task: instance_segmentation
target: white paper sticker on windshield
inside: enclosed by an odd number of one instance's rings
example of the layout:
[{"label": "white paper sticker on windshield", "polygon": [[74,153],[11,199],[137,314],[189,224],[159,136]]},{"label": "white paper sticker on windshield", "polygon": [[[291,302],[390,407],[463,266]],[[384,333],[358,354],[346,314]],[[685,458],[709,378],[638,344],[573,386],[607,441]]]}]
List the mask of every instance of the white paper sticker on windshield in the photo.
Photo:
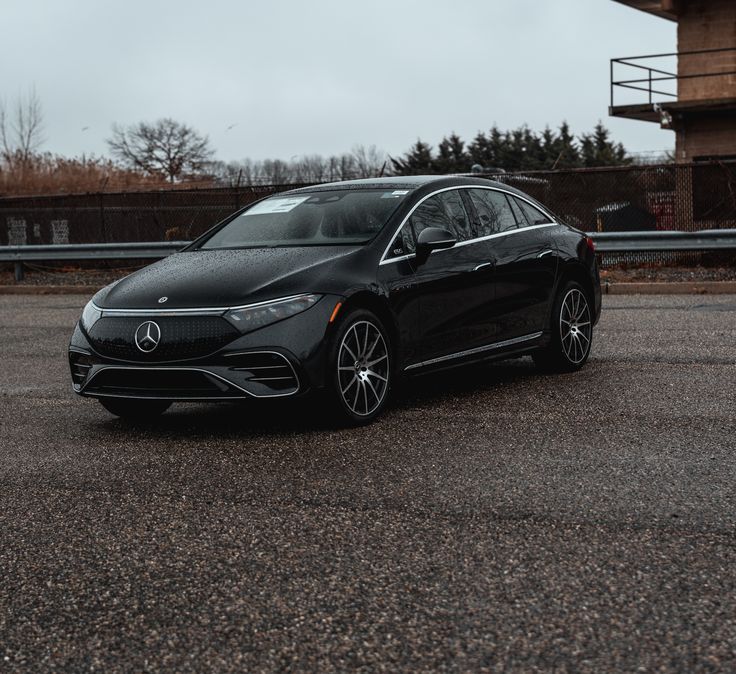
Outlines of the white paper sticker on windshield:
[{"label": "white paper sticker on windshield", "polygon": [[268,199],[252,207],[244,213],[245,216],[278,213],[285,213],[290,211],[297,206],[311,197],[308,196],[301,196],[297,197],[289,197]]},{"label": "white paper sticker on windshield", "polygon": [[395,190],[393,191],[384,193],[381,198],[384,199],[393,198],[397,198],[404,195],[408,194],[409,190]]}]

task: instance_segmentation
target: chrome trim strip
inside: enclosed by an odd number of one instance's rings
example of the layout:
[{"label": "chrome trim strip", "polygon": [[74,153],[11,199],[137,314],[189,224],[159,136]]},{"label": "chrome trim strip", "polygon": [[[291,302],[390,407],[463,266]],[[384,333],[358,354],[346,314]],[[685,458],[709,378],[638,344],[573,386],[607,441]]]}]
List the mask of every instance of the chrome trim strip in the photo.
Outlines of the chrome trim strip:
[{"label": "chrome trim strip", "polygon": [[165,316],[196,315],[200,316],[207,315],[221,316],[230,311],[257,308],[263,306],[291,301],[309,295],[317,295],[317,293],[301,293],[296,295],[253,303],[249,304],[225,307],[182,308],[180,309],[113,309],[100,307],[92,303],[95,308],[101,312],[103,316],[115,316],[120,315],[131,316]]},{"label": "chrome trim strip", "polygon": [[87,394],[74,388],[74,392],[80,395],[92,398],[98,398],[102,397],[131,399],[140,400],[169,400],[173,402],[202,402],[224,400],[243,400],[244,396],[217,396],[176,398],[165,398],[158,396],[128,395],[122,394],[94,393]]},{"label": "chrome trim strip", "polygon": [[490,235],[456,243],[454,247],[432,251],[433,254],[470,244],[502,236],[544,227],[554,226],[559,224],[549,212],[525,197],[510,191],[495,186],[473,185],[461,185],[439,189],[427,195],[417,202],[403,219],[391,237],[381,257],[379,266],[416,257],[414,253],[394,258],[386,259],[387,254],[396,237],[418,206],[431,197],[442,192],[465,189],[482,189],[496,191],[516,197],[526,202],[530,205],[539,210],[550,219],[548,223],[513,229]]},{"label": "chrome trim strip", "polygon": [[452,354],[441,356],[418,363],[410,365],[404,368],[404,372],[410,370],[475,354],[498,349],[529,341],[532,341],[542,336],[543,332],[541,331],[535,333],[506,340],[479,347],[474,348]]}]

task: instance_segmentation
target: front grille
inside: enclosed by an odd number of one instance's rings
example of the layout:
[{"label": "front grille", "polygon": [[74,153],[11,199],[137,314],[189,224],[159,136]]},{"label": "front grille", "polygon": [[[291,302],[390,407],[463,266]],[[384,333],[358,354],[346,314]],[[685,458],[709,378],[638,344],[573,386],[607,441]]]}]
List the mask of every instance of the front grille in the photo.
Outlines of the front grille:
[{"label": "front grille", "polygon": [[[97,321],[88,332],[89,339],[95,350],[102,355],[111,358],[130,361],[149,362],[162,362],[192,359],[208,355],[218,350],[239,336],[239,332],[224,319],[218,316],[162,316],[149,319],[138,316],[107,316]],[[159,326],[161,334],[159,343],[153,351],[147,353],[140,350],[135,343],[135,335],[139,326],[148,320],[152,320]]]},{"label": "front grille", "polygon": [[192,370],[150,369],[106,368],[93,377],[83,392],[90,394],[186,399],[200,399],[230,397],[243,397],[243,392],[212,375],[202,371]]}]

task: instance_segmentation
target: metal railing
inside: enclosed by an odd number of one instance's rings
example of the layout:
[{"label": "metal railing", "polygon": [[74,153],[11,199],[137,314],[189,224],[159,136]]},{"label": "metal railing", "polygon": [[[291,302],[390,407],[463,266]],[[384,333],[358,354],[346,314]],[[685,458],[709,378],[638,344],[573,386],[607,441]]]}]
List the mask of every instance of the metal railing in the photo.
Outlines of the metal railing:
[{"label": "metal railing", "polygon": [[[22,281],[24,276],[23,263],[38,261],[81,261],[135,259],[160,259],[188,245],[189,241],[171,241],[167,242],[131,243],[70,244],[62,245],[26,245],[0,246],[0,263],[15,263],[15,281]],[[588,234],[595,242],[597,252],[605,253],[685,252],[716,251],[736,251],[736,229],[721,229],[690,232],[676,231],[603,232]]]},{"label": "metal railing", "polygon": [[85,244],[29,245],[0,246],[0,263],[11,262],[15,264],[15,281],[21,281],[24,277],[23,263],[37,261],[78,261],[136,259],[159,259],[167,256],[188,245],[189,241],[167,241],[165,242],[132,242]]},{"label": "metal railing", "polygon": [[[615,108],[615,94],[618,89],[634,90],[646,93],[648,104],[656,103],[655,97],[666,97],[666,100],[675,100],[679,97],[677,92],[662,90],[664,83],[668,82],[691,79],[719,77],[736,75],[736,70],[713,70],[692,73],[683,71],[683,61],[690,57],[710,55],[721,53],[736,52],[736,47],[728,47],[667,53],[610,59],[610,105],[611,109]],[[673,72],[646,64],[656,60],[669,59],[678,58],[678,72]],[[634,68],[638,74],[645,72],[646,76],[637,77],[626,79],[616,79],[616,65],[625,67],[629,73]]]}]

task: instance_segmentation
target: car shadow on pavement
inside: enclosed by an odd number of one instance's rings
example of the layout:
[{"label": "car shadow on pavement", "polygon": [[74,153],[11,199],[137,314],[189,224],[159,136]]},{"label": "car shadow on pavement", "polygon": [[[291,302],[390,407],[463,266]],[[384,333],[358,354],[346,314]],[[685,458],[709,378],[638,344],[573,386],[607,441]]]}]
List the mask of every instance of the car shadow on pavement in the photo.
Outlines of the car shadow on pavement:
[{"label": "car shadow on pavement", "polygon": [[[145,422],[119,420],[100,409],[95,411],[101,426],[119,432],[128,429],[132,432],[145,432],[149,437],[160,435],[170,438],[181,434],[185,437],[283,435],[306,432],[348,431],[351,427],[339,423],[330,409],[330,401],[323,396],[308,396],[299,398],[263,401],[255,400],[233,403],[194,403],[176,404],[162,416]],[[373,423],[389,424],[406,410],[441,409],[446,405],[457,404],[458,399],[472,398],[482,393],[541,376],[529,358],[472,365],[437,372],[407,379],[397,385],[385,414]]]}]

